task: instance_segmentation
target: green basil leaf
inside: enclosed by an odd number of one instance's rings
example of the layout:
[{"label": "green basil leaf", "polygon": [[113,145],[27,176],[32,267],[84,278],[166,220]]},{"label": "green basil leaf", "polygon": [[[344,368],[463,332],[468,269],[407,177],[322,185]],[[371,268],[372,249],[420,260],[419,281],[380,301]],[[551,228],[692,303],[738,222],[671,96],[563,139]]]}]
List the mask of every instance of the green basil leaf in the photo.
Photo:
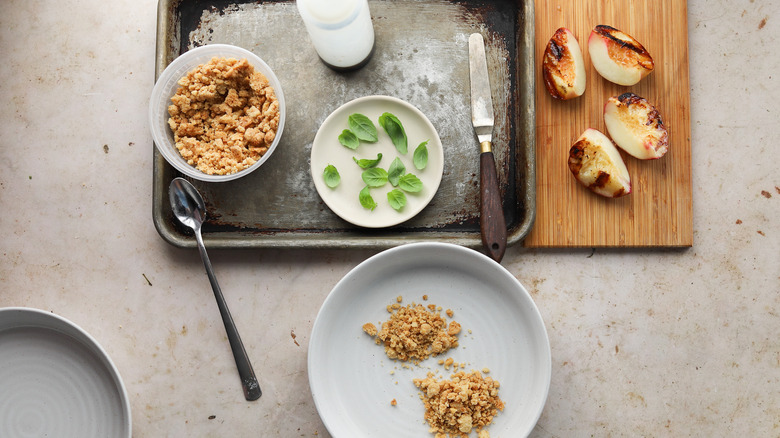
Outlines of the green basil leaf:
[{"label": "green basil leaf", "polygon": [[402,124],[398,118],[392,114],[385,112],[379,118],[379,123],[384,129],[390,138],[397,150],[402,154],[406,154],[408,150],[408,143],[406,134]]},{"label": "green basil leaf", "polygon": [[403,208],[406,204],[407,200],[405,194],[401,191],[397,189],[393,189],[393,190],[387,193],[387,197],[388,201],[392,208],[398,211]]},{"label": "green basil leaf", "polygon": [[370,194],[369,187],[367,186],[360,191],[359,195],[359,199],[361,206],[372,211],[376,208],[377,204],[373,198]]},{"label": "green basil leaf", "polygon": [[400,178],[406,171],[405,165],[402,163],[400,159],[396,157],[389,167],[388,174],[388,180],[394,187],[397,186]]},{"label": "green basil leaf", "polygon": [[337,187],[340,182],[340,175],[338,171],[335,166],[329,164],[325,168],[323,173],[323,177],[325,182],[328,187],[333,188]]},{"label": "green basil leaf", "polygon": [[381,168],[371,168],[364,171],[361,176],[364,182],[370,187],[374,188],[381,187],[387,183],[388,179],[388,172]]},{"label": "green basil leaf", "polygon": [[407,192],[414,193],[420,192],[423,185],[421,180],[416,176],[410,173],[409,173],[402,176],[399,181],[399,187],[403,190]]},{"label": "green basil leaf", "polygon": [[413,154],[413,161],[414,165],[418,170],[422,170],[426,167],[428,160],[428,151],[427,146],[428,140],[427,140],[418,145]]},{"label": "green basil leaf", "polygon": [[369,142],[378,142],[378,136],[376,127],[370,119],[364,115],[355,112],[348,117],[348,122],[350,129],[359,140]]},{"label": "green basil leaf", "polygon": [[382,157],[382,153],[378,153],[376,159],[358,159],[354,156],[353,159],[357,165],[363,169],[374,167],[379,163]]},{"label": "green basil leaf", "polygon": [[357,136],[351,131],[345,128],[338,137],[339,142],[346,147],[355,150],[359,145],[359,140]]}]

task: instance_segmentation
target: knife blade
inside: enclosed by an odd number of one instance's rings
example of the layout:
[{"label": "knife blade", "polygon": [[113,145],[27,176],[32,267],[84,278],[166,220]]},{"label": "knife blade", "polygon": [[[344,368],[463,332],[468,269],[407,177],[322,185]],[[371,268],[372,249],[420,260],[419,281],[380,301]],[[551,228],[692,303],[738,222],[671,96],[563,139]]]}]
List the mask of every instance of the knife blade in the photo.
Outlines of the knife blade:
[{"label": "knife blade", "polygon": [[483,246],[489,256],[499,263],[503,257],[506,247],[507,233],[493,152],[492,151],[492,133],[494,125],[494,117],[491,92],[483,36],[477,32],[469,36],[469,62],[472,124],[478,141],[480,145],[480,229]]}]

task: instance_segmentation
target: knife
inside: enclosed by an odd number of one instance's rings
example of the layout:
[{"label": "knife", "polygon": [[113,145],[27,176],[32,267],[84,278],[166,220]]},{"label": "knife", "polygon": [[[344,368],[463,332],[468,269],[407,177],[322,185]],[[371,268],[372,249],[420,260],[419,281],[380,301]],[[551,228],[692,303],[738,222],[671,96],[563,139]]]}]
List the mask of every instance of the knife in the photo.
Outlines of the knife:
[{"label": "knife", "polygon": [[483,246],[490,257],[499,263],[502,259],[506,248],[506,228],[501,197],[498,187],[497,175],[492,147],[492,133],[494,121],[491,92],[488,73],[483,36],[477,32],[469,36],[469,58],[471,93],[471,104],[472,122],[480,147],[480,229]]}]

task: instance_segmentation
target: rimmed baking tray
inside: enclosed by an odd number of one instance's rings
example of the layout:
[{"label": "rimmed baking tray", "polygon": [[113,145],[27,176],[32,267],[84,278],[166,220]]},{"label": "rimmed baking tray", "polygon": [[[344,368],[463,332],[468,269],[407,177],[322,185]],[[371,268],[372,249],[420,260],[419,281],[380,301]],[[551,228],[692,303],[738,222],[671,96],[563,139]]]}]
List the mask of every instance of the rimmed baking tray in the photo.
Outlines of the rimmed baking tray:
[{"label": "rimmed baking tray", "polygon": [[[522,241],[532,226],[535,214],[534,1],[486,0],[402,0],[369,2],[376,38],[375,52],[367,66],[350,73],[333,72],[318,59],[293,1],[159,0],[155,77],[177,56],[191,48],[212,43],[234,44],[254,52],[269,64],[281,81],[287,104],[287,119],[281,144],[260,170],[235,181],[217,184],[193,181],[207,203],[208,219],[203,228],[204,239],[210,248],[386,248],[412,242],[443,241],[476,248],[481,245],[479,222],[479,147],[471,125],[468,59],[468,35],[480,31],[485,38],[496,122],[493,143],[510,245]],[[445,168],[440,188],[429,206],[411,220],[387,229],[364,229],[345,222],[328,209],[316,192],[309,170],[310,147],[321,122],[341,104],[365,95],[390,95],[409,102],[425,113],[439,132],[445,151]],[[176,247],[195,247],[194,237],[172,217],[167,192],[170,181],[179,175],[155,149],[153,163],[153,221],[163,239]]]}]

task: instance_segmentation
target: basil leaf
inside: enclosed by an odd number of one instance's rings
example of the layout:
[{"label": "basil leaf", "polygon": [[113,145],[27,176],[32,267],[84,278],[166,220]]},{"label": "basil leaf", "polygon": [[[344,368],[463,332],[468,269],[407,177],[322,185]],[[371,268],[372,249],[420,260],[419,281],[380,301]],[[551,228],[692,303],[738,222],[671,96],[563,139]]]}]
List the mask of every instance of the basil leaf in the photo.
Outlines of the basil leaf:
[{"label": "basil leaf", "polygon": [[388,180],[394,187],[397,186],[400,178],[405,172],[406,170],[405,166],[397,156],[389,167],[388,174]]},{"label": "basil leaf", "polygon": [[359,195],[359,199],[361,206],[372,211],[376,208],[377,204],[374,200],[370,194],[368,185],[360,191]]},{"label": "basil leaf", "polygon": [[405,194],[401,191],[397,189],[393,189],[393,190],[387,193],[387,197],[388,201],[392,208],[398,211],[403,208],[406,204],[407,200]]},{"label": "basil leaf", "polygon": [[340,182],[340,175],[338,171],[335,166],[329,164],[325,168],[323,173],[323,177],[325,182],[328,187],[333,188],[337,187]]},{"label": "basil leaf", "polygon": [[377,130],[372,121],[364,115],[355,112],[348,117],[348,122],[350,129],[359,140],[369,142],[377,142],[378,140]]},{"label": "basil leaf", "polygon": [[359,140],[357,136],[351,131],[345,128],[338,137],[339,142],[346,147],[355,150],[359,145]]},{"label": "basil leaf", "polygon": [[388,172],[381,168],[371,168],[364,171],[361,176],[364,182],[370,187],[374,188],[381,187],[387,183],[388,179]]},{"label": "basil leaf", "polygon": [[418,145],[413,154],[413,161],[414,165],[418,170],[422,170],[426,167],[428,159],[428,151],[427,146],[428,140],[427,140]]},{"label": "basil leaf", "polygon": [[402,154],[406,154],[408,150],[407,137],[403,126],[398,118],[392,114],[385,112],[379,118],[379,124],[383,127],[398,151]]},{"label": "basil leaf", "polygon": [[416,176],[410,173],[409,173],[402,176],[399,181],[399,187],[403,190],[407,192],[414,193],[420,192],[423,185],[421,180]]},{"label": "basil leaf", "polygon": [[357,165],[363,169],[365,169],[373,167],[377,165],[380,161],[382,157],[382,153],[378,153],[376,159],[358,159],[354,156],[353,159]]}]

